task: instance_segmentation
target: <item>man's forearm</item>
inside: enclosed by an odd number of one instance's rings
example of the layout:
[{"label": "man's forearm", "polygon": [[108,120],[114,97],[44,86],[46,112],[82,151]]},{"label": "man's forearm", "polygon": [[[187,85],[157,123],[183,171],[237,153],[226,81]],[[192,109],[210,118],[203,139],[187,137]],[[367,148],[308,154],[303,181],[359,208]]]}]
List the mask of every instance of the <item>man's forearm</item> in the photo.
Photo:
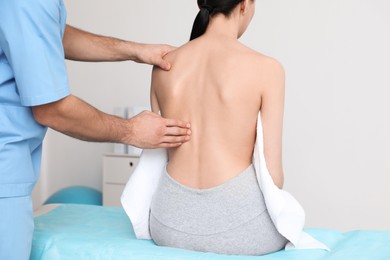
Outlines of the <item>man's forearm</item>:
[{"label": "man's forearm", "polygon": [[172,66],[162,58],[168,53],[176,48],[163,44],[145,44],[126,41],[110,37],[102,36],[83,31],[68,25],[67,24],[63,40],[63,44],[66,58],[71,60],[84,61],[121,61],[130,60],[141,63],[156,65],[165,70],[169,70]]},{"label": "man's forearm", "polygon": [[141,47],[141,44],[126,41],[110,37],[102,36],[90,33],[67,25],[63,39],[65,55],[66,59],[81,61],[113,61],[136,60],[137,49]]},{"label": "man's forearm", "polygon": [[132,135],[131,130],[131,125],[127,120],[106,114],[96,109],[85,102],[74,96],[69,96],[56,102],[32,108],[37,121],[40,123],[65,134],[85,141],[106,142],[122,142],[130,144]]}]

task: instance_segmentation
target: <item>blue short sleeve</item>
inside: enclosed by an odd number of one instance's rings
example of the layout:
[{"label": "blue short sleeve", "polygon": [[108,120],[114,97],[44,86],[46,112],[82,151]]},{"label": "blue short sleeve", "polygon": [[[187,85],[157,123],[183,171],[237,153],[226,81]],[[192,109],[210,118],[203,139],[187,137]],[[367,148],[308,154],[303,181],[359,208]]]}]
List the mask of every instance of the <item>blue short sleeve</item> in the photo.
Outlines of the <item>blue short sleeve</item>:
[{"label": "blue short sleeve", "polygon": [[64,32],[66,16],[66,12],[62,0],[0,0],[0,49],[2,49],[5,55],[10,67],[13,72],[17,90],[22,106],[33,106],[53,102],[69,95],[69,86],[64,58],[64,51],[62,43],[62,37]]}]

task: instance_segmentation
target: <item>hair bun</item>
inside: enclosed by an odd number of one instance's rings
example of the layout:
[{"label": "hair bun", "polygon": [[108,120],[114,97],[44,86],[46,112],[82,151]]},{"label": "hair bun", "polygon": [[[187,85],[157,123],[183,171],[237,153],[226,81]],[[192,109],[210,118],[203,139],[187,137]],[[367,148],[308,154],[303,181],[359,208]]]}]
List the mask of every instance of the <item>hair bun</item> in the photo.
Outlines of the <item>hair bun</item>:
[{"label": "hair bun", "polygon": [[190,40],[192,40],[202,35],[206,30],[208,26],[210,20],[212,16],[220,13],[228,17],[237,5],[245,0],[197,0],[198,6],[200,10],[197,15],[194,22],[191,33]]},{"label": "hair bun", "polygon": [[211,14],[212,13],[214,8],[209,5],[205,4],[203,5],[202,6],[201,4],[200,9],[205,9],[206,10]]}]

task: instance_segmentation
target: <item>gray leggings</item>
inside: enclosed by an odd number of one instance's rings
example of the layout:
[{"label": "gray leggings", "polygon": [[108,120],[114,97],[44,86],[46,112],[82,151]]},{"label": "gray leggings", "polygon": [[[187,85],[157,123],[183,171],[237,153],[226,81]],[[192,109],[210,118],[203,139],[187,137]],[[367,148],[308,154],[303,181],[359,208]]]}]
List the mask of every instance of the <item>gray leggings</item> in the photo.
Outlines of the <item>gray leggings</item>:
[{"label": "gray leggings", "polygon": [[253,165],[250,166],[237,176],[223,184],[209,189],[193,189],[185,186],[172,179],[166,171],[162,176],[152,201],[150,216],[150,230],[152,238],[157,245],[181,248],[197,251],[239,255],[262,255],[283,249],[287,241],[276,229],[267,211],[263,196],[257,181]]}]

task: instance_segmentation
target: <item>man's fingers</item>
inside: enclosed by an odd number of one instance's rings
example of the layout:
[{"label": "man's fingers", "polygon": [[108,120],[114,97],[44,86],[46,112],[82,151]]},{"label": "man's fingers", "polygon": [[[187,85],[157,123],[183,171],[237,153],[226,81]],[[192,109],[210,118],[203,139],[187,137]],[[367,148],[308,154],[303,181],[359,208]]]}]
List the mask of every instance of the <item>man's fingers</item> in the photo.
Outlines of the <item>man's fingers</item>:
[{"label": "man's fingers", "polygon": [[190,136],[186,135],[184,136],[164,136],[162,139],[162,143],[181,143],[186,142],[190,140]]},{"label": "man's fingers", "polygon": [[165,55],[172,51],[176,49],[177,48],[169,45],[163,45],[161,51],[160,49],[162,56],[161,54],[161,59],[158,61],[156,65],[160,67],[162,69],[167,71],[171,69],[171,64],[162,58],[165,56]]},{"label": "man's fingers", "polygon": [[177,147],[183,144],[184,143],[178,142],[180,143],[161,143],[159,146],[159,148],[172,148]]},{"label": "man's fingers", "polygon": [[165,119],[165,123],[167,127],[177,127],[186,128],[190,128],[190,123],[179,120],[173,119]]},{"label": "man's fingers", "polygon": [[173,127],[167,127],[166,131],[166,135],[169,136],[176,136],[189,135],[191,134],[191,130],[187,128]]},{"label": "man's fingers", "polygon": [[160,68],[164,70],[169,71],[171,67],[170,63],[162,59],[156,64],[156,65],[160,67]]},{"label": "man's fingers", "polygon": [[164,55],[165,55],[170,52],[178,48],[173,46],[167,45],[165,47]]}]

